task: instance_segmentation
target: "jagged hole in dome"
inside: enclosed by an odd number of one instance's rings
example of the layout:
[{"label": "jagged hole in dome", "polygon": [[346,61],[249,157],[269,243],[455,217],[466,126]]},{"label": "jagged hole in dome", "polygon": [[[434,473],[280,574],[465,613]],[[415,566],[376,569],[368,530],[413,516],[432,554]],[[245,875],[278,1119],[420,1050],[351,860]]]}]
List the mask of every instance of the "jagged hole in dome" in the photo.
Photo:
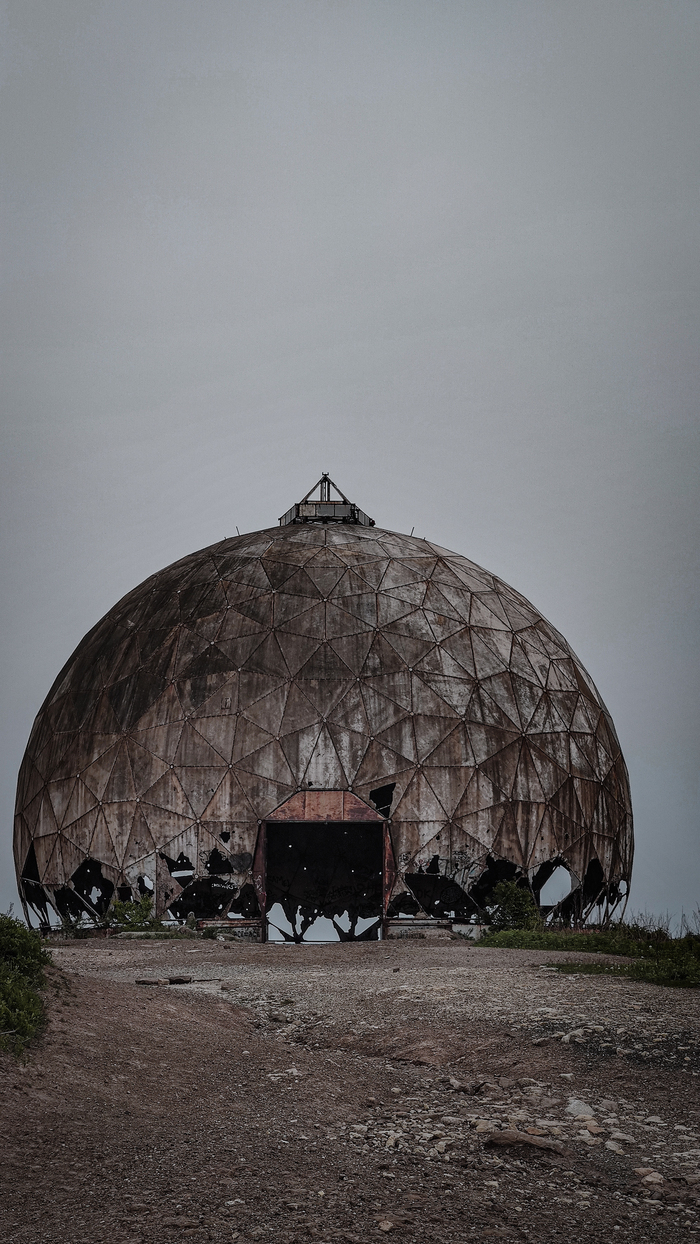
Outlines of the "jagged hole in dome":
[{"label": "jagged hole in dome", "polygon": [[541,905],[555,907],[569,895],[571,889],[571,876],[568,870],[560,864],[539,892],[539,900]]}]

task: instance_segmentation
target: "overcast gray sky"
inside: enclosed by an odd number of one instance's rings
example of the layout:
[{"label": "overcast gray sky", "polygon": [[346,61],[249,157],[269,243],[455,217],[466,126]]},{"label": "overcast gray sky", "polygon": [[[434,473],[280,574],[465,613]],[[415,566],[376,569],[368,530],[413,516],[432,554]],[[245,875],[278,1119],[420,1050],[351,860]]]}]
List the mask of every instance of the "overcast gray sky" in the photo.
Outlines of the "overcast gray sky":
[{"label": "overcast gray sky", "polygon": [[698,423],[700,218],[700,4],[695,0],[283,0],[22,0],[2,4],[2,258],[2,730],[0,752],[0,910],[16,898],[10,832],[17,770],[35,714],[59,669],[87,630],[117,599],[156,569],[223,536],[271,525],[325,471],[382,526],[427,536],[485,565],[521,591],[561,630],[589,669],[613,715],[631,774],[637,841],[632,907],[678,912],[700,904],[698,730]]}]

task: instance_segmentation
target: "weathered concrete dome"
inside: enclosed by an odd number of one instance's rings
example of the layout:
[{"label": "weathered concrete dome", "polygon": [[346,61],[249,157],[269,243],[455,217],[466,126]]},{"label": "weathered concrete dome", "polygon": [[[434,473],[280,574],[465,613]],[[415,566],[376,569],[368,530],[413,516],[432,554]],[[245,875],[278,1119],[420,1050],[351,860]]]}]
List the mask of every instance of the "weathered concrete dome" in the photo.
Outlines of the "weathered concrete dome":
[{"label": "weathered concrete dome", "polygon": [[[628,888],[632,859],[632,818],[627,773],[612,721],[589,675],[559,633],[518,592],[465,558],[427,541],[378,529],[358,511],[343,521],[303,521],[295,507],[282,526],[221,541],[155,574],[121,600],[85,637],[58,677],[34,723],[19,777],[15,826],[15,857],[21,896],[45,920],[49,904],[61,914],[102,913],[112,897],[154,893],[159,913],[256,919],[276,894],[291,925],[300,889],[288,877],[271,878],[262,839],[267,824],[344,826],[361,873],[361,834],[385,822],[382,916],[426,915],[476,919],[496,881],[512,877],[538,892],[558,864],[569,869],[573,887],[560,912],[579,919],[595,906],[604,915]],[[376,860],[366,866],[361,900],[354,910],[346,879],[316,879],[324,895],[310,896],[310,880],[297,906],[307,917],[349,910],[351,929],[381,898]],[[315,849],[309,837],[289,842],[301,876],[303,852]]]}]

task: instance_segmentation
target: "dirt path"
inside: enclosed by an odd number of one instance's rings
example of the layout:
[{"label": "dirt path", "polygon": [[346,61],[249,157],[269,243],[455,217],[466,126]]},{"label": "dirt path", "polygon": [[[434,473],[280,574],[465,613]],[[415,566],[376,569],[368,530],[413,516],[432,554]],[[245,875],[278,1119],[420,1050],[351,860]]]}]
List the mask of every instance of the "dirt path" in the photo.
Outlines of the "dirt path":
[{"label": "dirt path", "polygon": [[[673,1242],[695,1235],[700,1207],[700,999],[696,993],[595,977],[568,977],[545,969],[553,954],[480,950],[461,943],[376,943],[297,947],[211,942],[110,941],[66,943],[54,951],[49,1028],[22,1065],[3,1055],[0,1106],[2,1238],[16,1244],[68,1241],[72,1244],[168,1244],[172,1241],[364,1241],[388,1236],[406,1241],[564,1240],[574,1231],[592,1237]],[[493,1143],[515,1131],[550,1147]],[[163,980],[191,976],[189,984],[136,984],[137,979]]]}]

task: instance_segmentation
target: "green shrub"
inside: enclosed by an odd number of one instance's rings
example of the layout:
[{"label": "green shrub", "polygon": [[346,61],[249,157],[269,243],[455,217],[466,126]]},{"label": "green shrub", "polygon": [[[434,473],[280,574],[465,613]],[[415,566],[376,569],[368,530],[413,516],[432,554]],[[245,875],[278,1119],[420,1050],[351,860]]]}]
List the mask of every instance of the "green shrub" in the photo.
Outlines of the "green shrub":
[{"label": "green shrub", "polygon": [[519,886],[513,882],[501,882],[496,885],[488,902],[488,908],[491,919],[491,928],[496,932],[508,930],[539,930],[542,926],[542,921],[538,907],[530,890]]},{"label": "green shrub", "polygon": [[0,913],[0,963],[5,969],[19,973],[32,983],[39,986],[43,985],[43,969],[51,963],[51,956],[44,948],[40,934],[35,930],[28,929],[25,924],[8,913]]},{"label": "green shrub", "polygon": [[118,899],[113,900],[102,923],[103,927],[116,927],[138,931],[156,930],[162,928],[161,921],[153,915],[153,896],[146,894],[136,901],[122,901]]},{"label": "green shrub", "polygon": [[44,986],[44,969],[51,961],[50,956],[43,946],[39,933],[29,929],[9,913],[0,913],[0,1047],[20,1053],[29,1039],[39,1030],[44,1020],[44,1007],[39,991]]}]

